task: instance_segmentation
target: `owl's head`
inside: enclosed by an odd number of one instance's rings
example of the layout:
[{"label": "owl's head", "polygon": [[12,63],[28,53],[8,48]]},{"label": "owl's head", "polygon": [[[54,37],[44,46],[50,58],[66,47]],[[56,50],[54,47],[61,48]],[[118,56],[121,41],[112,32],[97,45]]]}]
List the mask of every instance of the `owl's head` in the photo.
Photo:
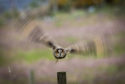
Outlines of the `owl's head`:
[{"label": "owl's head", "polygon": [[65,49],[63,48],[56,48],[55,50],[54,48],[54,53],[53,53],[55,58],[57,59],[61,59],[65,58],[65,57],[67,54]]}]

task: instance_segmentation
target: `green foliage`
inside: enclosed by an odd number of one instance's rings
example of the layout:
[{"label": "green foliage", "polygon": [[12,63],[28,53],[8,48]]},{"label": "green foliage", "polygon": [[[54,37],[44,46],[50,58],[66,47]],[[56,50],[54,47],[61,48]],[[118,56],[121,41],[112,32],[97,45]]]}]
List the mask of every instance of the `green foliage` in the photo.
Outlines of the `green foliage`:
[{"label": "green foliage", "polygon": [[3,18],[0,18],[0,29],[2,25],[3,26],[5,21],[4,20]]},{"label": "green foliage", "polygon": [[5,60],[3,54],[3,53],[0,49],[0,66],[4,64]]},{"label": "green foliage", "polygon": [[124,54],[125,52],[125,46],[124,42],[125,42],[124,40],[125,32],[123,31],[115,35],[116,39],[118,40],[115,44],[113,48],[113,50],[115,53],[116,54]]},{"label": "green foliage", "polygon": [[75,19],[79,17],[80,18],[81,16],[82,18],[84,14],[85,16],[85,12],[81,10],[74,10],[76,11],[72,13],[60,12],[56,12],[55,14],[55,18],[61,20],[61,21],[64,20],[64,21],[68,19]]},{"label": "green foliage", "polygon": [[113,75],[120,71],[121,73],[123,71],[124,73],[125,67],[124,69],[124,65],[112,65],[108,66],[102,66],[98,67],[99,70],[108,74],[109,75]]},{"label": "green foliage", "polygon": [[4,12],[3,16],[5,19],[9,19],[18,18],[19,14],[18,10],[17,9],[13,9],[15,10],[9,11]]},{"label": "green foliage", "polygon": [[52,54],[52,51],[47,49],[48,50],[38,50],[24,51],[18,51],[16,56],[15,59],[20,60],[20,59],[25,61],[29,63],[31,63],[37,61],[41,59],[46,59],[53,60],[54,58]]},{"label": "green foliage", "polygon": [[7,11],[2,15],[6,18],[4,19],[8,19],[12,18],[12,14],[8,11]]},{"label": "green foliage", "polygon": [[7,78],[1,77],[0,79],[0,83],[3,84],[28,84],[27,80],[29,79],[25,77],[20,77],[19,79],[17,75],[16,80],[15,79],[13,80],[12,81],[10,77],[10,79],[6,77]]},{"label": "green foliage", "polygon": [[0,49],[0,66],[4,66],[9,63],[9,60],[6,58],[4,50]]},{"label": "green foliage", "polygon": [[19,17],[19,13],[17,9],[14,9],[12,12],[13,19],[14,18],[18,18]]},{"label": "green foliage", "polygon": [[36,1],[32,1],[30,4],[30,7],[33,8],[37,8],[39,6],[37,2]]},{"label": "green foliage", "polygon": [[118,54],[124,54],[125,52],[125,45],[123,44],[118,44],[114,46],[114,52]]}]

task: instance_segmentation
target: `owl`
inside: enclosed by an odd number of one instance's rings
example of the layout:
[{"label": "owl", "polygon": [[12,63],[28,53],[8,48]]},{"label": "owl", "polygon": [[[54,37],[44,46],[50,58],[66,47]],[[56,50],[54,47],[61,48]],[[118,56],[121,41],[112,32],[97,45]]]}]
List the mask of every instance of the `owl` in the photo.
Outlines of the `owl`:
[{"label": "owl", "polygon": [[62,59],[66,57],[68,55],[66,54],[72,53],[70,54],[74,53],[78,54],[81,53],[85,54],[86,53],[93,52],[95,49],[95,45],[93,41],[88,42],[84,43],[82,41],[75,44],[70,45],[70,46],[65,48],[61,46],[60,46],[57,44],[56,44],[54,40],[42,30],[43,29],[38,26],[36,26],[36,28],[35,26],[29,34],[28,33],[28,38],[29,38],[33,41],[38,43],[42,43],[49,47],[53,50],[53,56],[57,59]]}]

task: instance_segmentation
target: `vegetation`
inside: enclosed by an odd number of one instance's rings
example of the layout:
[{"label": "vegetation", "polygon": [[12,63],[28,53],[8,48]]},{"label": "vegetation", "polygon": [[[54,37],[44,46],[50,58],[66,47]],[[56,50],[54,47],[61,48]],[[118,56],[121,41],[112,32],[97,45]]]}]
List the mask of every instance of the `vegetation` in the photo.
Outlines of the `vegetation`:
[{"label": "vegetation", "polygon": [[[24,51],[18,51],[16,55],[13,59],[17,60],[21,60],[27,62],[28,63],[32,63],[37,61],[41,59],[52,60],[54,60],[54,56],[53,58],[52,51],[50,49],[47,49],[43,50],[31,50],[26,52]],[[51,52],[51,53],[49,53],[47,52]]]},{"label": "vegetation", "polygon": [[[124,64],[124,58],[123,56],[125,52],[125,42],[124,35],[125,37],[124,24],[125,14],[124,7],[125,1],[121,0],[57,0],[53,0],[53,2],[44,0],[34,0],[29,3],[28,7],[24,9],[17,9],[10,7],[12,9],[4,11],[0,15],[0,47],[1,45],[0,52],[0,84],[23,84],[28,83],[29,73],[31,70],[31,83],[33,79],[32,76],[34,75],[36,83],[41,84],[49,84],[53,83],[53,84],[57,83],[55,74],[59,71],[67,71],[67,75],[68,83],[71,84],[125,84],[124,77],[125,71]],[[43,30],[47,31],[56,41],[58,44],[67,45],[66,47],[82,40],[88,41],[85,38],[89,39],[94,40],[96,48],[92,54],[90,53],[72,54],[68,54],[66,58],[55,63],[57,60],[54,58],[52,50],[45,47],[41,46],[42,44],[33,43],[29,39],[25,39],[21,33],[26,29],[26,25],[29,24],[28,26],[29,28],[34,27],[34,25],[38,23],[36,22],[40,23],[40,27],[42,25]],[[43,5],[44,2],[49,5]],[[19,24],[14,25],[17,21]],[[23,40],[19,41],[22,36]],[[33,75],[32,68],[35,73]],[[56,11],[53,11],[55,7]],[[52,6],[57,5],[54,7]],[[26,42],[26,47],[25,45]]]}]

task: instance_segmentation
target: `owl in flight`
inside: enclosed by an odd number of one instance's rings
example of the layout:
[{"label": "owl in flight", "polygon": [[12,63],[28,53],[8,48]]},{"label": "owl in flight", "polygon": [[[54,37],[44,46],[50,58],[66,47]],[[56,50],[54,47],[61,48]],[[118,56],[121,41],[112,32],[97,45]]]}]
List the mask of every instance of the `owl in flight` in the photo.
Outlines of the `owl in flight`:
[{"label": "owl in flight", "polygon": [[28,38],[29,38],[33,41],[34,41],[38,43],[42,43],[46,45],[51,48],[52,48],[54,57],[57,59],[61,59],[65,58],[68,53],[79,53],[77,54],[82,53],[84,54],[85,53],[89,53],[94,51],[95,49],[95,45],[93,41],[86,43],[80,42],[72,45],[66,48],[64,48],[56,44],[49,36],[50,35],[45,34],[43,30],[39,26],[35,26],[37,27],[34,27],[30,33],[28,34]]}]

